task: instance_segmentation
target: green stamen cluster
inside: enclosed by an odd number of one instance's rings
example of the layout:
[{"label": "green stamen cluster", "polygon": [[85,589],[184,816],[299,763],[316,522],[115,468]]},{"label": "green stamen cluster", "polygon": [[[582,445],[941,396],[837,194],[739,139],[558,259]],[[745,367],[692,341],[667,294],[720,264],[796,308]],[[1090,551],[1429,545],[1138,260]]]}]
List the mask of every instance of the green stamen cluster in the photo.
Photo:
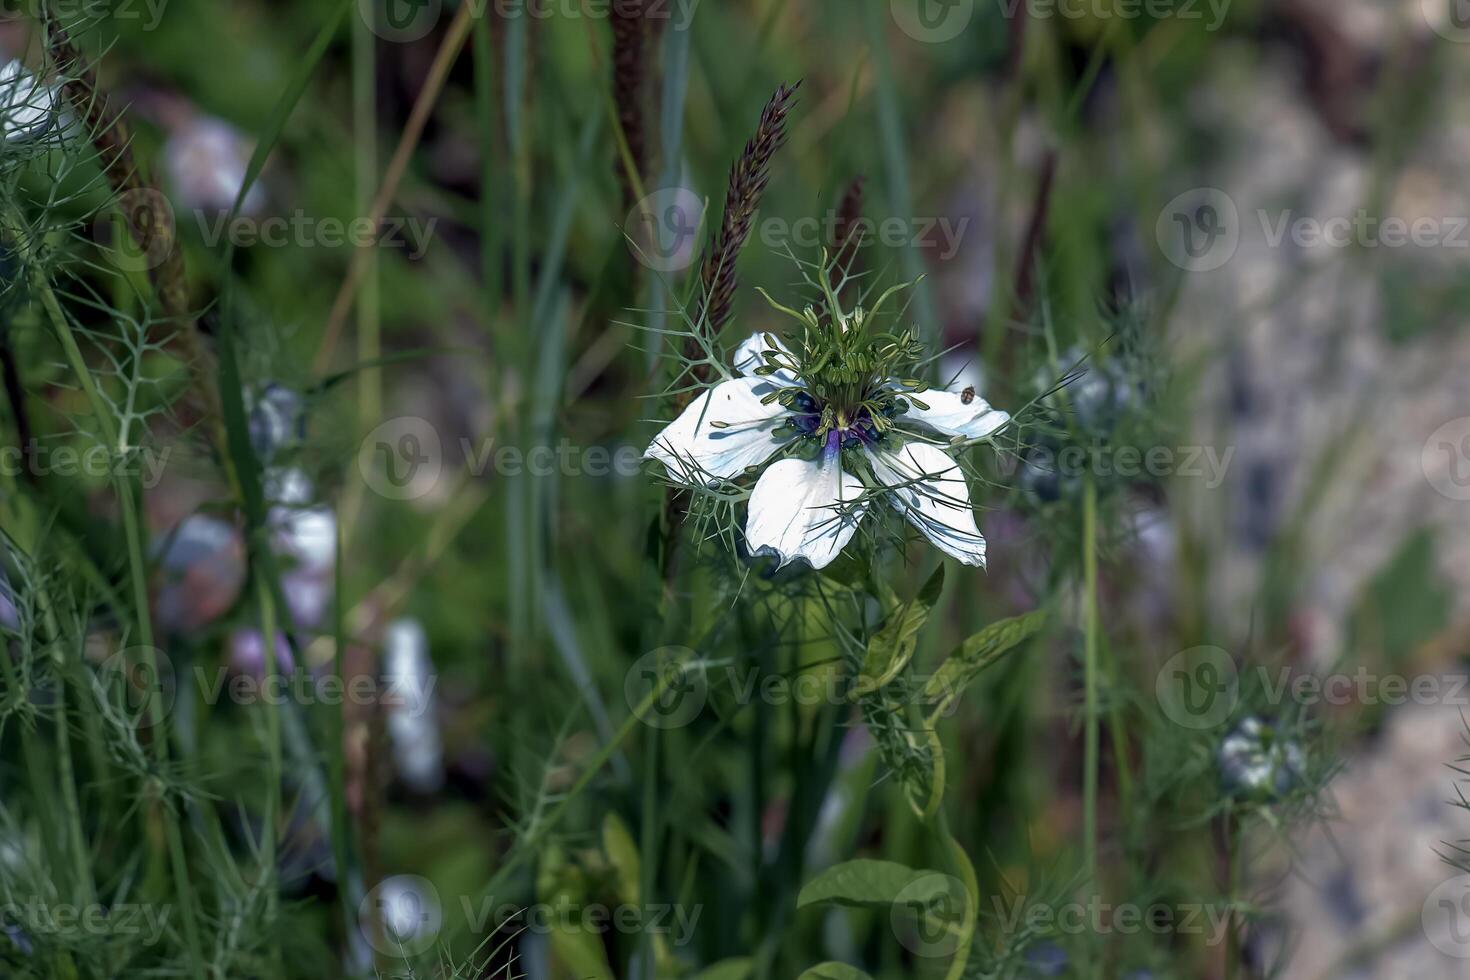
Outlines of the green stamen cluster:
[{"label": "green stamen cluster", "polygon": [[772,334],[765,334],[767,348],[761,352],[764,363],[753,372],[766,378],[787,370],[801,379],[802,387],[783,386],[765,397],[764,402],[778,401],[789,410],[821,412],[814,434],[822,439],[834,429],[845,430],[856,422],[870,427],[879,438],[893,427],[893,417],[907,410],[907,401],[928,408],[916,395],[930,387],[923,381],[908,377],[923,358],[924,348],[910,329],[877,332],[872,329],[885,302],[904,285],[885,292],[869,311],[857,306],[851,313],[844,312],[834,294],[827,289],[822,307],[808,305],[800,312],[779,304],[761,291],[774,308],[797,320],[802,329],[786,334],[787,350],[782,350]]}]

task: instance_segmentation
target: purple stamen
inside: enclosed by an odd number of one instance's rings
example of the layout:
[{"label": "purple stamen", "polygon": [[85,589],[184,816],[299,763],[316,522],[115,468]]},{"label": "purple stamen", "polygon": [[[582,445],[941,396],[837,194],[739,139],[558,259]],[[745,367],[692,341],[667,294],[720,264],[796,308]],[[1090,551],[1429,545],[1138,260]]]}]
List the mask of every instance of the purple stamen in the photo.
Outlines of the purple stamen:
[{"label": "purple stamen", "polygon": [[818,430],[821,420],[821,414],[797,414],[792,417],[793,425],[804,435],[812,435]]}]

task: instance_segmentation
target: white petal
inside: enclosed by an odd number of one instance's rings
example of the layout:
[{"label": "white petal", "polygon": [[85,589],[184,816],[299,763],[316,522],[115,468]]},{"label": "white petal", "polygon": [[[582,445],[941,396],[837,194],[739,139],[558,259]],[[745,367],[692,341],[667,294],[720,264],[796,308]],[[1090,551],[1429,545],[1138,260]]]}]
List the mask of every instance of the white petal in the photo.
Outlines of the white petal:
[{"label": "white petal", "polygon": [[930,407],[922,408],[910,400],[908,411],[894,419],[900,423],[907,421],[916,422],[949,437],[975,441],[990,435],[1009,421],[1009,413],[991,408],[983,398],[973,395],[967,405],[963,392],[950,392],[930,389],[914,396]]},{"label": "white petal", "polygon": [[17,142],[42,135],[51,124],[55,108],[55,93],[16,60],[10,60],[0,70],[0,139]]},{"label": "white petal", "polygon": [[875,474],[888,488],[891,503],[940,550],[966,564],[983,567],[985,563],[985,540],[978,530],[970,503],[967,484],[957,464],[937,447],[921,443],[908,443],[896,452],[869,452]]},{"label": "white petal", "polygon": [[740,378],[722,383],[700,395],[671,423],[662,430],[644,454],[644,458],[658,460],[664,464],[671,478],[690,485],[713,484],[739,476],[746,468],[764,462],[794,436],[776,436],[772,432],[789,413],[778,403],[762,404],[761,398],[772,390],[763,378]]},{"label": "white petal", "polygon": [[857,503],[866,490],[858,478],[842,471],[840,453],[832,449],[813,461],[794,458],[783,459],[769,466],[759,479],[750,498],[746,532],[747,544],[752,554],[776,556],[782,566],[801,558],[818,570],[833,561],[852,536],[866,511],[866,503]]},{"label": "white petal", "polygon": [[[733,357],[733,367],[739,373],[749,375],[766,363],[762,353],[767,350],[775,349],[789,356],[789,350],[779,337],[771,334],[771,340],[775,340],[775,347],[772,348],[765,333],[756,333],[747,338],[735,350]],[[799,384],[796,374],[787,368],[782,368],[765,378],[777,386],[787,386]]]}]

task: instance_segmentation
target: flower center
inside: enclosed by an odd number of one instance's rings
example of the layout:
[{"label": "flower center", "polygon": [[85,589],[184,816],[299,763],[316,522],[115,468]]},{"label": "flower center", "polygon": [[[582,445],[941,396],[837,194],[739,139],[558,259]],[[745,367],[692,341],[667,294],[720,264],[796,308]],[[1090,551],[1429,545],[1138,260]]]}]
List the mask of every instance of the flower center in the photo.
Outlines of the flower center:
[{"label": "flower center", "polygon": [[[870,407],[865,402],[854,407],[839,407],[833,402],[824,403],[809,393],[803,392],[794,396],[790,406],[792,411],[791,424],[802,435],[822,444],[829,450],[858,448],[875,445],[882,438],[884,423],[876,420]],[[885,419],[893,414],[893,407],[885,407],[880,413]]]}]

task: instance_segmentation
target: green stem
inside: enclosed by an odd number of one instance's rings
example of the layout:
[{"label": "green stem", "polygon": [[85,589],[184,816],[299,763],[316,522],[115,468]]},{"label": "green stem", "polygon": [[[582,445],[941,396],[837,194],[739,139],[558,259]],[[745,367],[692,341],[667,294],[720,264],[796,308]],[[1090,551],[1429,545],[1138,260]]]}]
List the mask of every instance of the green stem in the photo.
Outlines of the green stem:
[{"label": "green stem", "polygon": [[1239,858],[1241,850],[1238,839],[1238,824],[1232,811],[1226,810],[1224,832],[1227,869],[1226,896],[1228,914],[1227,918],[1226,959],[1224,975],[1225,980],[1232,980],[1237,975],[1239,960],[1239,932],[1238,928],[1236,890],[1239,886],[1240,874]]},{"label": "green stem", "polygon": [[[376,77],[374,58],[375,35],[364,18],[359,18],[352,39],[353,127],[355,139],[357,204],[360,214],[370,214],[378,176],[376,145],[377,135],[375,108]],[[363,259],[364,264],[357,305],[357,335],[359,364],[375,364],[381,355],[378,262],[377,249],[370,249]],[[375,423],[381,412],[382,377],[380,368],[370,367],[361,371],[358,381],[359,423]],[[364,424],[361,432],[372,426]]]},{"label": "green stem", "polygon": [[[277,831],[281,801],[281,782],[283,775],[281,721],[281,708],[274,697],[266,697],[265,704],[269,766],[263,834],[262,872],[267,882],[267,921],[275,922],[277,913],[278,891],[275,881],[277,873]],[[256,569],[257,597],[260,614],[264,653],[263,674],[269,691],[272,678],[278,674],[275,610],[271,592],[263,572]],[[281,967],[279,944],[272,944],[271,955],[279,972]]]},{"label": "green stem", "polygon": [[1097,807],[1099,752],[1097,570],[1096,527],[1097,498],[1095,482],[1089,473],[1085,482],[1083,518],[1084,613],[1085,729],[1084,818],[1084,846],[1086,872],[1093,888],[1098,888],[1098,868]]},{"label": "green stem", "polygon": [[677,672],[667,672],[645,696],[610,740],[591,757],[579,777],[546,815],[537,819],[531,829],[508,854],[506,859],[482,891],[482,896],[493,900],[523,863],[535,856],[540,845],[559,824],[568,811],[631,733],[638,727],[661,697]]},{"label": "green stem", "polygon": [[950,857],[959,874],[966,893],[966,906],[965,917],[960,929],[958,945],[944,980],[958,980],[964,974],[973,942],[980,904],[979,884],[972,864],[963,848],[953,836],[942,808],[936,816],[936,829],[949,852]]},{"label": "green stem", "polygon": [[[111,452],[124,452],[128,448],[120,444],[116,424],[90,373],[69,322],[47,278],[34,260],[35,245],[21,215],[12,207],[5,217],[18,242],[20,253],[27,266],[30,285],[51,322],[66,359],[92,409],[104,441]],[[146,567],[137,505],[129,478],[115,473],[113,480],[125,537],[140,643],[144,650],[149,675],[157,683],[160,679],[149,609]],[[158,803],[167,839],[175,886],[178,892],[187,947],[195,977],[208,978],[200,940],[195,899],[189,879],[181,829],[170,801],[160,789]],[[160,770],[169,764],[169,748],[161,692],[156,685],[149,695],[149,717],[153,736],[152,741]]]}]

